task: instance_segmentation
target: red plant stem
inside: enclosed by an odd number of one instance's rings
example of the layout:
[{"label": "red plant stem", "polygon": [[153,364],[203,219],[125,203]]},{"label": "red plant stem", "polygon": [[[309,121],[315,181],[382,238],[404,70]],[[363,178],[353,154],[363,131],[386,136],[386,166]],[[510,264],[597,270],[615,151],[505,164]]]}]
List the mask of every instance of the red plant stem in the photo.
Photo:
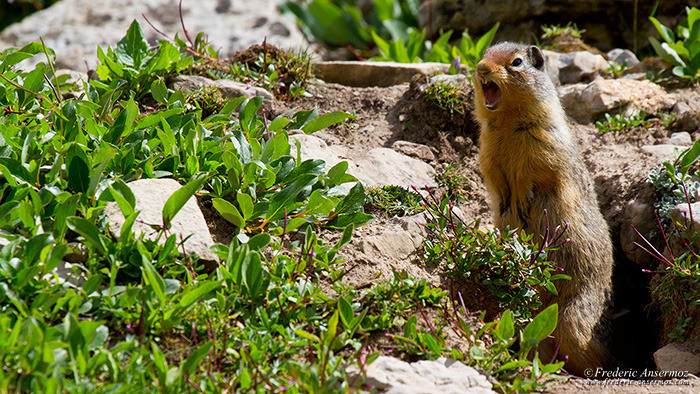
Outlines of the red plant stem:
[{"label": "red plant stem", "polygon": [[560,337],[554,352],[549,362],[549,364],[551,364],[556,360],[556,356],[557,356],[560,349],[560,346],[562,342],[563,338],[564,337]]},{"label": "red plant stem", "polygon": [[190,36],[188,31],[185,26],[184,21],[182,10],[182,0],[180,0],[178,8],[179,10],[179,15],[182,27],[185,35],[192,48],[196,48],[195,47],[194,43]]},{"label": "red plant stem", "polygon": [[636,242],[633,243],[638,246],[665,264],[669,266],[673,266],[672,262],[671,262],[662,255],[644,236],[638,231],[634,225],[631,226],[638,236],[645,241],[645,242],[656,254],[652,253],[648,250]]},{"label": "red plant stem", "polygon": [[671,259],[675,261],[675,258],[670,247],[664,230],[660,220],[658,216],[658,212],[656,210],[655,213],[655,217],[660,230],[667,249],[668,250],[671,257]]}]

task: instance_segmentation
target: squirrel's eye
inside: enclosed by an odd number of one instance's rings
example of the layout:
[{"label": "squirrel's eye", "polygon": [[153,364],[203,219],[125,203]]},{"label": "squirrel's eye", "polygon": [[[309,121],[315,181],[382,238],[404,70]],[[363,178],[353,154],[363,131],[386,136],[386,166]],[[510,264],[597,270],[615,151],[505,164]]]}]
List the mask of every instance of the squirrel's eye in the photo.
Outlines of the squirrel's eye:
[{"label": "squirrel's eye", "polygon": [[522,63],[522,59],[518,58],[516,58],[512,61],[511,66],[516,67],[520,66]]}]

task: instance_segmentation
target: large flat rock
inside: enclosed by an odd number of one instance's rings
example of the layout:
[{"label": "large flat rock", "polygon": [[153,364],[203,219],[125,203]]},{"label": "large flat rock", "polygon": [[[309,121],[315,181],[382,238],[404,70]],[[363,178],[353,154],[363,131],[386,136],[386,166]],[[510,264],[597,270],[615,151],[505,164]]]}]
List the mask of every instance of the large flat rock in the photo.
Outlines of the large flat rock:
[{"label": "large flat rock", "polygon": [[326,62],[318,62],[315,64],[317,71],[317,76],[324,81],[334,83],[355,87],[386,87],[409,82],[414,75],[419,74],[430,76],[439,73],[445,73],[449,70],[450,64],[438,63],[410,63],[410,64],[390,62],[332,61]]},{"label": "large flat rock", "polygon": [[[135,210],[140,212],[131,230],[139,237],[143,233],[147,239],[155,240],[157,233],[150,225],[162,225],[162,210],[168,198],[182,186],[174,179],[141,179],[127,184],[135,196]],[[214,243],[203,215],[194,197],[191,197],[172,220],[170,232],[177,235],[178,241],[192,235],[184,244],[186,254],[194,253],[202,260],[210,262],[218,262],[218,257],[209,249]],[[118,240],[125,220],[123,215],[116,202],[110,202],[105,209],[105,214],[109,222],[109,230]],[[161,237],[160,242],[164,242],[167,237]]]}]

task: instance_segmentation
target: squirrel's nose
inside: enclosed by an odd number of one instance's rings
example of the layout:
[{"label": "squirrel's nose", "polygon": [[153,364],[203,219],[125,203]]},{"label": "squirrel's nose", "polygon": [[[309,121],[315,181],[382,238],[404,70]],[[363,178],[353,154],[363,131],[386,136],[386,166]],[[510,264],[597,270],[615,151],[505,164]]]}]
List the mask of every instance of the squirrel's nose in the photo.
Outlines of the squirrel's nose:
[{"label": "squirrel's nose", "polygon": [[477,63],[476,72],[478,76],[484,77],[490,74],[491,70],[487,65],[482,62]]}]

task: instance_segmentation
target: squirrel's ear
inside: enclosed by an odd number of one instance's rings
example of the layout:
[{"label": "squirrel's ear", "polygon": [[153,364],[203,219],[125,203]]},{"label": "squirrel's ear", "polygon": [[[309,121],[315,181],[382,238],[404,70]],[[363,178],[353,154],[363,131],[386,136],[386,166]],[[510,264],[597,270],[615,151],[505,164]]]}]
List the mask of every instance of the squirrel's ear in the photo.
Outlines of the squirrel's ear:
[{"label": "squirrel's ear", "polygon": [[527,53],[531,64],[536,68],[540,70],[544,68],[544,59],[543,55],[541,51],[538,47],[533,45],[528,48]]}]

